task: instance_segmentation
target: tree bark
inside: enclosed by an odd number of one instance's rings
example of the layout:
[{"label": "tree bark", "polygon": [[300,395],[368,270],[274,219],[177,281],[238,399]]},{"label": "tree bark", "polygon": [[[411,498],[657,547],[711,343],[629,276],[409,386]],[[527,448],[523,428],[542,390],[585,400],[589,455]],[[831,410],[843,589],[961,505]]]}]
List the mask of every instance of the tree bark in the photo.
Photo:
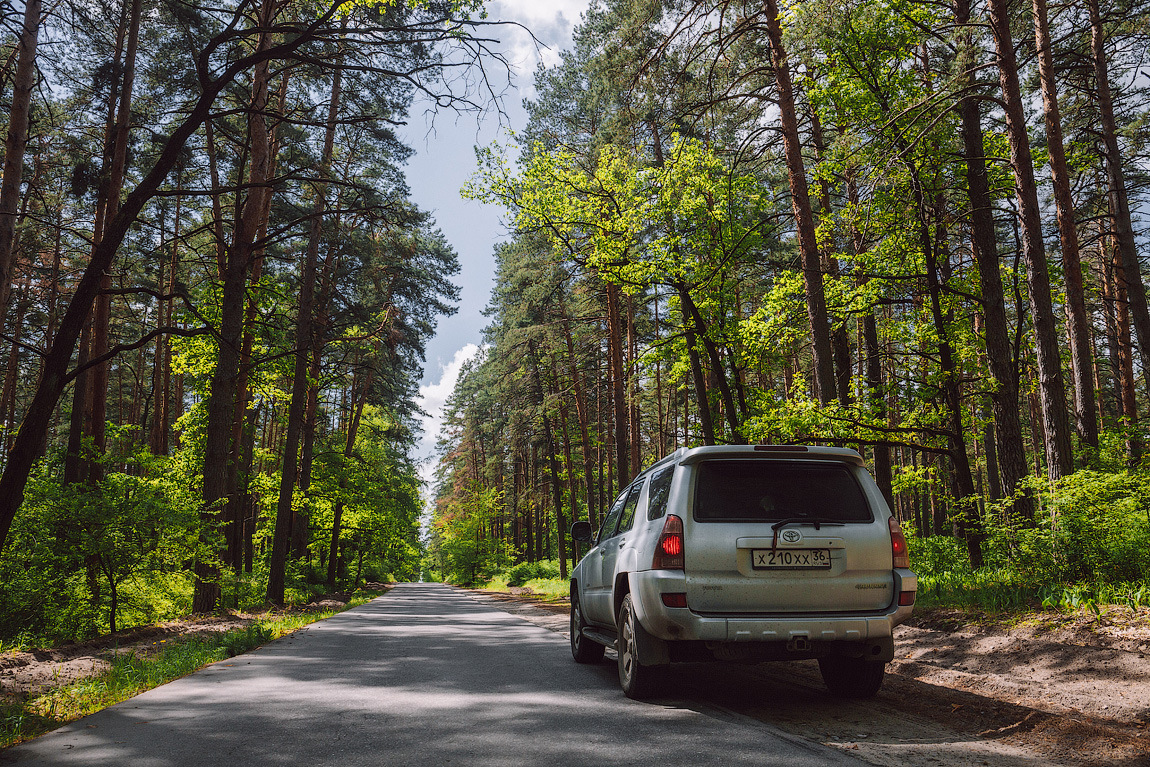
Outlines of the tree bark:
[{"label": "tree bark", "polygon": [[1116,121],[1105,50],[1105,33],[1102,24],[1098,0],[1088,0],[1091,28],[1091,44],[1102,136],[1104,145],[1110,204],[1118,253],[1122,268],[1120,274],[1129,302],[1129,309],[1138,341],[1137,346],[1144,375],[1150,380],[1150,313],[1133,230],[1131,213],[1121,152],[1118,142]]},{"label": "tree bark", "polygon": [[297,478],[299,445],[308,397],[308,368],[312,342],[315,289],[318,255],[326,206],[326,189],[334,146],[334,136],[340,101],[342,71],[337,68],[333,76],[326,129],[307,248],[302,266],[295,339],[295,354],[292,392],[287,417],[287,430],[270,564],[267,600],[275,604],[283,604],[285,568],[293,515],[293,499]]},{"label": "tree bark", "polygon": [[780,123],[801,259],[809,320],[811,327],[816,396],[824,404],[829,404],[836,396],[829,323],[823,286],[823,278],[799,133],[796,107],[786,52],[782,44],[782,33],[777,0],[764,0],[765,19],[776,83],[778,105],[780,110]]},{"label": "tree bark", "polygon": [[588,516],[588,520],[594,527],[597,515],[596,509],[592,452],[589,436],[587,406],[570,324],[570,319],[565,302],[561,298],[559,307],[563,321],[564,336],[567,349],[568,368],[571,376],[576,410],[576,416],[579,423]]},{"label": "tree bark", "polygon": [[615,284],[606,283],[608,327],[608,356],[610,363],[610,373],[612,384],[612,400],[614,412],[614,434],[616,474],[620,488],[625,487],[631,480],[631,470],[629,463],[628,427],[629,419],[626,404],[626,382],[627,378],[622,351],[623,339],[622,321],[620,313],[619,289]]},{"label": "tree bark", "polygon": [[0,182],[0,329],[4,326],[11,288],[17,218],[31,108],[32,94],[35,84],[36,57],[42,0],[26,0],[22,29],[18,44],[18,55],[14,78],[3,164],[3,176]]},{"label": "tree bark", "polygon": [[[353,377],[351,410],[353,414],[349,422],[343,457],[345,463],[353,457],[355,444],[364,406],[371,388],[374,371],[373,366],[367,365],[361,390],[357,397],[355,382]],[[339,555],[338,557],[344,504],[341,496],[333,507],[333,527],[329,547],[327,578],[327,587],[329,591],[335,591]],[[339,487],[341,491],[345,490],[348,484],[346,472],[341,472]]]},{"label": "tree bark", "polygon": [[[993,202],[988,181],[979,103],[974,93],[969,92],[959,103],[967,186],[971,209],[971,244],[978,271],[984,325],[987,360],[992,379],[990,398],[998,465],[1004,492],[1012,497],[1027,474],[1026,459],[1019,410],[1019,374],[1016,357],[1010,340],[1004,290],[1002,283],[993,211]],[[968,89],[974,85],[975,51],[970,32],[964,30],[961,39],[958,64]],[[955,0],[955,23],[964,28],[970,21],[970,0]],[[1033,499],[1027,495],[1016,500],[1013,507],[1015,513],[1029,520],[1034,514]]]},{"label": "tree bark", "polygon": [[1093,379],[1093,356],[1091,346],[1090,321],[1085,302],[1081,261],[1071,185],[1063,139],[1055,69],[1052,55],[1047,6],[1047,0],[1033,0],[1033,14],[1050,165],[1056,206],[1066,293],[1071,357],[1071,371],[1074,387],[1075,425],[1080,442],[1097,449],[1099,438]]},{"label": "tree bark", "polygon": [[[142,0],[132,0],[129,16],[118,109],[112,134],[111,161],[107,179],[106,206],[102,219],[105,223],[115,217],[119,210],[126,168],[134,76],[142,9]],[[89,484],[96,485],[103,479],[103,464],[100,458],[106,451],[106,428],[110,359],[95,365],[90,372],[90,434],[94,443],[95,458],[89,466]],[[109,293],[97,296],[92,321],[90,357],[95,360],[107,354],[109,346],[111,299]],[[111,287],[111,275],[105,272],[101,285],[104,291]],[[97,243],[104,233],[96,230],[92,238]]]},{"label": "tree bark", "polygon": [[1011,29],[1009,0],[989,0],[988,5],[997,58],[1016,194],[1019,206],[1022,248],[1027,267],[1026,271],[1032,320],[1034,325],[1042,418],[1046,433],[1047,476],[1053,481],[1074,471],[1068,415],[1049,276],[1042,233],[1038,198]]},{"label": "tree bark", "polygon": [[[269,187],[271,156],[270,138],[265,118],[270,68],[266,60],[255,68],[248,112],[248,132],[250,144],[248,190],[241,205],[232,242],[227,251],[222,290],[219,348],[207,406],[207,422],[205,447],[201,545],[214,548],[213,528],[224,509],[221,503],[226,501],[229,487],[235,487],[230,475],[235,469],[231,447],[232,425],[235,409],[243,328],[244,288],[252,257],[258,246],[257,235],[270,191]],[[219,598],[218,569],[210,556],[197,557],[195,568],[196,581],[193,602],[193,612],[208,612],[214,609]],[[267,30],[275,14],[277,0],[264,0],[260,12],[260,27]],[[260,32],[256,52],[266,51],[271,46],[270,33]]]},{"label": "tree bark", "polygon": [[[690,309],[691,301],[689,293],[684,285],[678,284],[674,286],[679,294],[685,339],[698,407],[700,427],[705,445],[714,445],[716,441],[706,384],[698,351],[696,329]],[[688,441],[689,437],[685,435],[684,442]],[[685,431],[687,421],[685,418]]]}]

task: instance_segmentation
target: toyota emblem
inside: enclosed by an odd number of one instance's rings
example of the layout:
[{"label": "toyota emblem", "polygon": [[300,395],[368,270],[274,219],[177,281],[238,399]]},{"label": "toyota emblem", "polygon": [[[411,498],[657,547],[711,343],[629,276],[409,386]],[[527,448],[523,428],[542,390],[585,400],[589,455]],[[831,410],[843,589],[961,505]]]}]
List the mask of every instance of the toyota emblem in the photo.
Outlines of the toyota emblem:
[{"label": "toyota emblem", "polygon": [[802,538],[802,534],[797,530],[790,529],[782,532],[780,537],[784,542],[793,544],[799,542]]}]

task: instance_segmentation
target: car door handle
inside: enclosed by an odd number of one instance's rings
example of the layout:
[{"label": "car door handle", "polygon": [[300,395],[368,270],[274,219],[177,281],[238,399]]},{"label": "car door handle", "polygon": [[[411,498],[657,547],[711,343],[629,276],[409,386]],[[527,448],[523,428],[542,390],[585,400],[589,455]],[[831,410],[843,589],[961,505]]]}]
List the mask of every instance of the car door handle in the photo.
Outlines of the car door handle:
[{"label": "car door handle", "polygon": [[625,539],[621,539],[619,542],[618,547],[621,548],[623,547],[626,542],[626,540]]}]

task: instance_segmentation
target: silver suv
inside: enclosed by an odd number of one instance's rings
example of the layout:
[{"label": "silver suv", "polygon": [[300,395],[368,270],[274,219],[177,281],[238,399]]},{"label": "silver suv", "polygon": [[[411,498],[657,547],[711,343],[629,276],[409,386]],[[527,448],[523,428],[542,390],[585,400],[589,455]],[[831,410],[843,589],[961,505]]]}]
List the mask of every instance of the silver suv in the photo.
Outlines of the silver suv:
[{"label": "silver suv", "polygon": [[572,524],[572,537],[594,545],[571,574],[571,652],[578,663],[600,662],[607,646],[617,650],[620,683],[627,697],[642,698],[653,695],[663,670],[672,662],[718,660],[745,662],[815,658],[829,691],[843,697],[872,697],[882,684],[886,663],[893,659],[892,628],[910,617],[917,588],[916,576],[909,568],[906,540],[858,452],[842,448],[758,445],[682,448],[644,471],[617,497],[596,536],[587,521]]}]

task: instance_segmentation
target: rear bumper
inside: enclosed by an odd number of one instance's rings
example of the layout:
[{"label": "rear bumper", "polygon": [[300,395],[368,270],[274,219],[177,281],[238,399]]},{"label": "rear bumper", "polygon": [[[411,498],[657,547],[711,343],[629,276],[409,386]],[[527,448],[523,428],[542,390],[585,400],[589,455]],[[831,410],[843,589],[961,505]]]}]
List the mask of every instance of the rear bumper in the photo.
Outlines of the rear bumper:
[{"label": "rear bumper", "polygon": [[835,614],[831,613],[791,614],[702,615],[687,608],[670,608],[663,604],[661,594],[666,593],[681,593],[685,591],[683,573],[676,571],[646,571],[629,574],[630,588],[637,617],[651,635],[666,641],[768,642],[806,639],[812,642],[855,642],[890,637],[894,626],[908,620],[914,605],[898,606],[900,592],[917,592],[917,578],[911,570],[893,570],[895,599],[889,607],[880,612]]}]

